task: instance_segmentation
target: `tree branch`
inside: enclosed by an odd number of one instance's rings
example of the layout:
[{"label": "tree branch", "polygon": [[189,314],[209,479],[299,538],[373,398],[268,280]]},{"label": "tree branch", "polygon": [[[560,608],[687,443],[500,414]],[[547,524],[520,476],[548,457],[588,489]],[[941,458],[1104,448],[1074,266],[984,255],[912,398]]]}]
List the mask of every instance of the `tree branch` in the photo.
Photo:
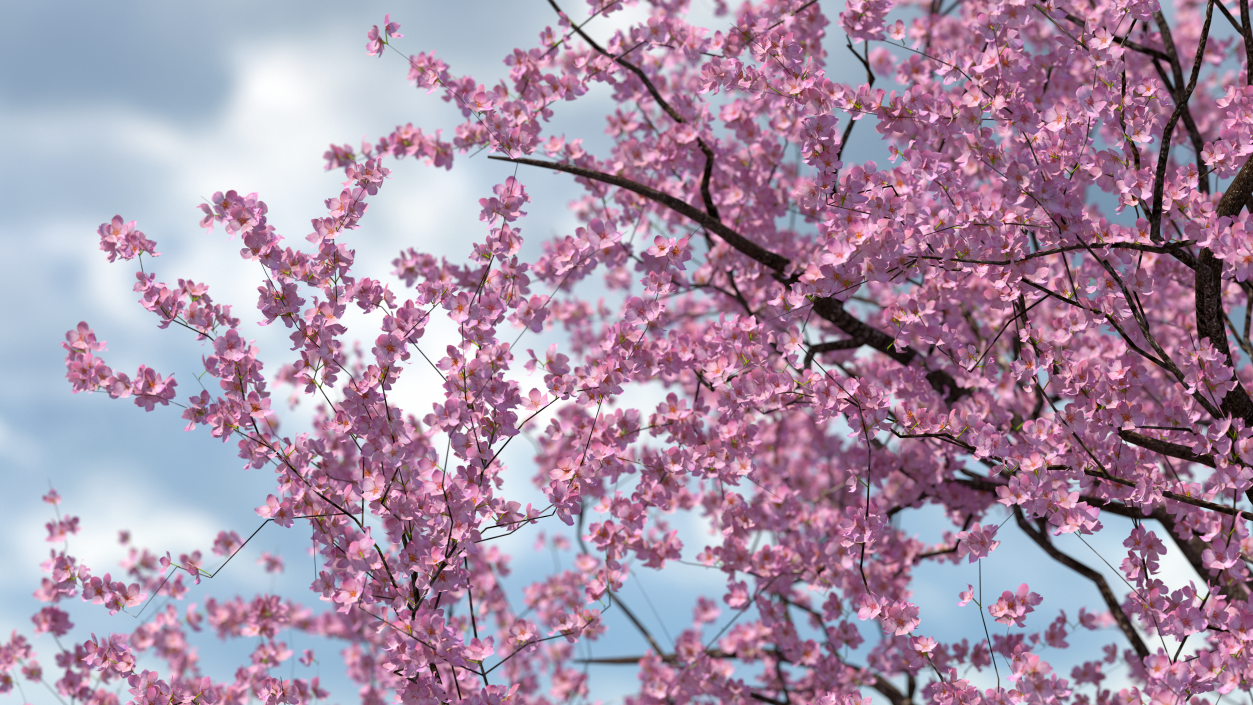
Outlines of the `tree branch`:
[{"label": "tree branch", "polygon": [[854,349],[860,347],[865,343],[855,339],[846,339],[848,340],[830,341],[809,346],[805,356],[803,367],[809,368],[815,356],[821,354],[834,351]]},{"label": "tree branch", "polygon": [[[1087,495],[1080,495],[1079,500],[1102,511],[1132,519],[1157,521],[1170,536],[1199,577],[1208,584],[1212,582],[1211,571],[1204,567],[1203,552],[1211,546],[1194,536],[1185,540],[1172,515],[1163,508],[1159,507],[1151,514],[1146,514],[1140,509],[1123,504]],[[968,472],[968,479],[955,479],[950,481],[976,490],[995,493],[997,488],[1004,486]],[[1234,581],[1224,585],[1217,585],[1219,590],[1230,597],[1243,601],[1248,600],[1249,590],[1245,585]]]},{"label": "tree branch", "polygon": [[[687,124],[686,120],[665,100],[646,73],[638,66],[622,57],[611,54],[584,32],[581,26],[571,22],[571,28],[597,52],[612,59],[617,63],[633,73],[639,79],[662,110],[677,123]],[[720,221],[720,217],[711,195],[710,186],[714,157],[712,150],[702,138],[698,137],[696,141],[705,158],[700,188],[707,214],[716,221]],[[548,0],[551,7],[561,16],[566,16],[554,0]]]},{"label": "tree branch", "polygon": [[1160,28],[1167,55],[1171,58],[1172,69],[1176,78],[1175,107],[1163,130],[1154,180],[1152,208],[1150,216],[1150,239],[1157,244],[1161,242],[1162,203],[1168,158],[1174,129],[1184,112],[1188,110],[1187,104],[1196,86],[1202,64],[1212,18],[1214,0],[1207,3],[1207,9],[1189,81],[1186,87],[1182,86],[1182,73],[1168,25],[1160,10],[1155,13],[1155,18]]},{"label": "tree branch", "polygon": [[664,651],[648,630],[625,604],[617,594],[612,591],[607,591],[611,598],[619,607],[636,628],[643,635],[650,645],[658,655],[664,654]]},{"label": "tree branch", "polygon": [[[1201,156],[1204,145],[1204,141],[1190,111],[1188,104],[1203,55],[1205,42],[1203,38],[1197,57],[1197,62],[1193,67],[1193,76],[1185,94],[1183,73],[1169,26],[1160,10],[1153,15],[1159,26],[1168,61],[1174,77],[1172,97],[1176,104],[1176,110],[1182,108],[1181,117],[1195,152],[1198,170],[1198,189],[1205,194],[1209,194],[1208,168],[1204,163]],[[1207,9],[1206,31],[1213,4],[1222,4],[1216,0]],[[1163,139],[1170,139],[1170,134],[1166,134]]]},{"label": "tree branch", "polygon": [[660,204],[688,218],[722,238],[729,245],[744,255],[765,266],[782,278],[789,263],[787,258],[772,252],[749,240],[710,215],[675,197],[650,187],[622,177],[568,164],[527,158],[492,155],[488,159],[546,168],[609,184],[635,193]]},{"label": "tree branch", "polygon": [[1082,575],[1095,584],[1111,613],[1138,656],[1142,659],[1150,655],[1149,651],[1105,579],[1102,575],[1056,548],[1046,533],[1032,528],[1020,508],[1015,507],[1014,512],[1016,521],[1020,529],[1052,558]]},{"label": "tree branch", "polygon": [[[1161,524],[1199,577],[1209,585],[1214,585],[1211,571],[1204,566],[1203,552],[1212,547],[1204,541],[1194,536],[1186,539],[1176,525],[1173,516],[1162,508],[1159,508],[1150,516]],[[1231,581],[1226,584],[1216,584],[1217,589],[1230,598],[1245,602],[1249,596],[1249,589],[1243,584],[1235,581]]]},{"label": "tree branch", "polygon": [[1241,34],[1244,41],[1246,53],[1245,57],[1246,65],[1246,85],[1253,85],[1253,27],[1250,26],[1250,18],[1249,13],[1248,0],[1239,0],[1239,7],[1241,15]]},{"label": "tree branch", "polygon": [[1155,438],[1123,428],[1118,433],[1119,437],[1126,442],[1166,456],[1190,462],[1202,464],[1212,468],[1216,467],[1214,457],[1210,455],[1198,455],[1186,446]]},{"label": "tree branch", "polygon": [[[869,685],[895,705],[910,705],[910,699],[890,682],[877,673],[872,673],[875,681]],[[576,663],[599,665],[637,665],[644,656],[634,656],[608,657],[576,659]],[[712,658],[723,659],[734,659],[739,658],[736,654],[716,649],[705,650],[706,655]],[[659,653],[658,655],[664,663],[677,664],[679,660],[675,654]],[[845,663],[845,666],[864,673],[867,670]],[[780,653],[769,650],[776,657],[786,661]],[[769,699],[753,696],[763,702],[774,702]]]},{"label": "tree branch", "polygon": [[[509,157],[493,155],[488,159],[551,169],[626,189],[660,204],[694,221],[720,237],[735,250],[770,269],[779,281],[784,282],[790,262],[787,258],[765,249],[714,218],[682,200],[653,188],[622,177],[568,164],[520,157]],[[842,301],[828,297],[812,300],[814,312],[840,329],[849,336],[907,366],[917,357],[917,352],[908,347],[897,347],[893,337],[861,321],[847,312]],[[935,391],[944,395],[950,405],[969,394],[970,390],[962,388],[948,372],[941,370],[930,370],[926,377]]]}]

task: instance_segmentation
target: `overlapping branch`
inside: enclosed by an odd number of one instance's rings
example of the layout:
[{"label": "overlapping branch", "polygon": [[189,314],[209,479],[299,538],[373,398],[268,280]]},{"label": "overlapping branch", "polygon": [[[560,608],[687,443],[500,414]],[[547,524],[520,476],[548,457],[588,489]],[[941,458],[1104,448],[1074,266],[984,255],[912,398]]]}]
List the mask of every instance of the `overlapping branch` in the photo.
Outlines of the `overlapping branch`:
[{"label": "overlapping branch", "polygon": [[[519,157],[509,157],[492,155],[489,159],[550,169],[619,187],[642,196],[692,220],[716,235],[737,251],[771,270],[780,282],[788,282],[790,260],[757,244],[708,214],[671,195],[623,177],[565,163]],[[861,345],[873,348],[905,366],[911,365],[919,353],[907,346],[899,346],[892,336],[860,320],[845,310],[843,302],[830,296],[812,300],[814,312],[838,328]],[[951,374],[943,370],[929,370],[926,377],[935,391],[943,395],[951,405],[971,392],[959,385]]]},{"label": "overlapping branch", "polygon": [[1052,558],[1082,575],[1096,586],[1114,619],[1138,656],[1142,659],[1148,657],[1150,653],[1116,596],[1103,576],[1098,572],[1056,548],[1046,531],[1034,529],[1019,508],[1015,507],[1014,512],[1017,525],[1034,542]]}]

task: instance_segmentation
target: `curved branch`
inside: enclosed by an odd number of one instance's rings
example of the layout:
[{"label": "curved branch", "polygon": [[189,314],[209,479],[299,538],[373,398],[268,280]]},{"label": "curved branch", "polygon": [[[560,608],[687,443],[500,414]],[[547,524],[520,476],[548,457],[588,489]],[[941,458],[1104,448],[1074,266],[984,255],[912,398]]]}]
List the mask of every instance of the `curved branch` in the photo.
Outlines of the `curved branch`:
[{"label": "curved branch", "polygon": [[[1104,242],[1097,245],[1082,244],[1056,247],[1031,253],[1016,259],[989,260],[933,255],[917,255],[918,259],[965,264],[1004,266],[1016,265],[1037,258],[1050,256],[1078,250],[1087,251],[1104,248],[1113,249],[1127,249],[1137,251],[1172,255],[1195,243],[1187,240],[1183,240],[1156,245],[1149,245],[1131,242]],[[1185,261],[1184,265],[1194,268],[1195,264]]]},{"label": "curved branch", "polygon": [[[1138,508],[1088,495],[1080,495],[1079,500],[1102,511],[1132,519],[1157,521],[1171,538],[1199,577],[1208,585],[1212,585],[1227,596],[1240,601],[1247,601],[1250,593],[1244,584],[1233,581],[1225,585],[1212,583],[1211,571],[1204,566],[1203,551],[1211,547],[1197,537],[1185,538],[1176,523],[1172,514],[1160,507],[1150,514],[1146,514]],[[972,473],[967,473],[970,479],[955,479],[950,481],[976,490],[994,493],[1003,484],[993,482]]]},{"label": "curved branch", "polygon": [[[1253,512],[1236,509],[1205,500],[1198,499],[1173,492],[1162,490],[1161,495],[1166,499],[1206,509],[1231,516],[1239,517],[1248,520],[1253,520]],[[1128,487],[1134,488],[1138,486],[1135,482],[1101,472],[1084,469],[1085,475]],[[1253,493],[1253,488],[1248,492]]]},{"label": "curved branch", "polygon": [[816,344],[809,346],[804,359],[803,367],[808,369],[816,355],[834,351],[855,349],[862,346],[864,343],[855,339],[848,339],[846,340],[832,341]]},{"label": "curved branch", "polygon": [[[688,218],[717,235],[735,250],[773,271],[776,279],[786,284],[785,276],[791,263],[786,257],[770,251],[745,237],[708,214],[680,199],[658,190],[623,177],[569,164],[519,157],[509,157],[493,155],[489,159],[550,169],[623,188],[662,205]],[[812,299],[813,311],[840,329],[849,336],[907,366],[917,357],[917,352],[910,348],[897,346],[893,337],[861,321],[846,311],[843,302],[831,297]],[[930,370],[925,376],[935,391],[944,395],[950,405],[970,394],[970,390],[962,388],[948,372],[941,370]]]},{"label": "curved branch", "polygon": [[1142,660],[1151,654],[1103,576],[1096,571],[1057,549],[1045,532],[1033,529],[1021,510],[1015,506],[1014,512],[1017,524],[1023,532],[1052,558],[1082,575],[1095,584],[1115,620],[1130,643],[1133,649]]},{"label": "curved branch", "polygon": [[741,235],[709,214],[694,207],[680,199],[658,190],[622,177],[568,164],[527,158],[492,155],[489,159],[556,170],[628,190],[660,204],[688,218],[722,238],[729,245],[744,255],[765,266],[781,277],[790,263],[788,259],[764,248]]},{"label": "curved branch", "polygon": [[664,651],[648,630],[614,591],[607,591],[612,601],[617,603],[619,607],[631,622],[644,637],[658,655],[664,654]]},{"label": "curved branch", "polygon": [[[1188,110],[1188,102],[1196,87],[1203,60],[1212,18],[1214,0],[1210,0],[1207,4],[1206,13],[1190,77],[1187,86],[1177,85],[1173,96],[1176,104],[1163,130],[1153,186],[1153,198],[1150,216],[1150,239],[1155,243],[1161,243],[1161,224],[1163,212],[1163,200],[1167,163],[1174,130],[1184,112]],[[1182,82],[1182,73],[1174,48],[1166,21],[1159,10],[1155,16],[1161,30],[1163,40],[1166,45],[1167,54],[1173,57],[1172,70],[1176,70],[1176,81]]]},{"label": "curved branch", "polygon": [[1204,563],[1203,552],[1211,546],[1197,537],[1185,538],[1176,525],[1173,516],[1162,508],[1157,508],[1150,517],[1157,520],[1171,537],[1180,552],[1193,568],[1197,575],[1208,585],[1230,598],[1244,602],[1248,600],[1250,590],[1243,584],[1233,580],[1225,584],[1218,584]]},{"label": "curved branch", "polygon": [[[572,21],[571,26],[577,34],[601,55],[611,58],[617,63],[633,73],[639,79],[662,110],[677,123],[686,124],[687,122],[662,96],[646,73],[638,66],[622,57],[611,54],[585,33],[580,25],[575,25]],[[712,174],[714,156],[712,150],[702,138],[698,137],[696,141],[705,158],[700,189],[707,214],[715,220],[720,221],[720,217],[713,200],[709,186]],[[551,7],[560,15],[568,18],[554,0],[548,0]]]},{"label": "curved branch", "polygon": [[1205,465],[1211,468],[1216,467],[1215,458],[1210,455],[1198,455],[1186,446],[1155,438],[1123,428],[1118,433],[1119,437],[1126,442],[1166,456],[1186,461]]}]

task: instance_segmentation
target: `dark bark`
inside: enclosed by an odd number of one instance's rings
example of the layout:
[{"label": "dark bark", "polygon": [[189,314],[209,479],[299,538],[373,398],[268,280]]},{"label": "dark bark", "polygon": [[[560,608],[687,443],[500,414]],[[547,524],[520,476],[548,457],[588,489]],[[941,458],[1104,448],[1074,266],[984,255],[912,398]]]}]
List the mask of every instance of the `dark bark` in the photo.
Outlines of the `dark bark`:
[{"label": "dark bark", "polygon": [[1096,586],[1116,622],[1134,650],[1141,659],[1146,658],[1150,653],[1125,611],[1102,575],[1096,571],[1056,548],[1046,532],[1033,529],[1019,508],[1014,508],[1015,517],[1019,528],[1052,558],[1082,575]]},{"label": "dark bark", "polygon": [[[735,250],[769,269],[780,283],[788,283],[788,269],[791,263],[787,258],[770,251],[747,238],[705,212],[680,199],[650,187],[622,177],[568,164],[520,157],[491,156],[490,159],[551,169],[626,189],[664,206],[690,219],[718,236]],[[884,354],[903,365],[909,366],[919,354],[913,348],[897,346],[893,337],[863,322],[845,310],[843,302],[833,297],[813,299],[813,312],[837,327],[851,338]],[[948,372],[941,370],[928,370],[926,377],[934,390],[952,404],[969,394],[970,390],[962,388]]]}]

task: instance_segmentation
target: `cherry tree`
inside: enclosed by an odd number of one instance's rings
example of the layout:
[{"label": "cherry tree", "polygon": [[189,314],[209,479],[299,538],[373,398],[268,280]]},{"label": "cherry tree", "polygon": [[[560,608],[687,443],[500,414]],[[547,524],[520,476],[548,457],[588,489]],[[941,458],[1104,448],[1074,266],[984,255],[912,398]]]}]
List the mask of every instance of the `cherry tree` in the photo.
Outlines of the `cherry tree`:
[{"label": "cherry tree", "polygon": [[[235,445],[248,467],[273,469],[277,485],[257,510],[263,523],[308,530],[322,563],[310,597],[265,595],[176,607],[210,573],[207,554],[167,555],[136,547],[116,578],[53,548],[31,633],[56,635],[62,648],[47,671],[21,633],[0,648],[0,689],[42,678],[68,703],[306,703],[327,695],[317,680],[282,678],[285,628],[342,641],[346,674],[360,685],[362,702],[557,703],[587,698],[591,663],[574,648],[582,640],[614,641],[607,613],[618,611],[646,648],[605,662],[636,664],[639,686],[630,703],[816,703],[1211,703],[1250,685],[1253,458],[1252,340],[1253,40],[1248,2],[1178,0],[1170,15],[1153,0],[928,0],[850,0],[834,19],[818,0],[762,0],[733,9],[718,0],[715,27],[690,25],[684,0],[652,0],[642,23],[611,25],[623,2],[594,0],[576,10],[550,0],[553,28],[505,57],[506,78],[484,85],[426,52],[408,55],[391,16],[368,32],[367,53],[407,64],[410,83],[451,103],[465,117],[450,140],[408,124],[361,147],[331,146],[326,161],[347,179],[303,240],[279,236],[259,195],[224,191],[202,205],[203,226],[242,241],[241,257],[262,270],[257,305],[264,322],[289,332],[292,350],[261,353],[229,308],[193,281],[163,282],[151,268],[157,245],[120,215],[98,230],[107,258],[139,265],[135,293],[163,328],[204,341],[207,390],[179,397],[174,378],[144,366],[131,376],[108,366],[97,334],[86,322],[66,335],[67,375],[73,390],[130,399]],[[479,202],[484,230],[463,262],[401,251],[389,276],[355,271],[353,233],[402,159],[450,169],[456,156],[480,151],[501,162],[501,182]],[[1092,600],[1073,616],[1026,583],[984,593],[982,583],[943,596],[967,610],[965,637],[942,636],[913,599],[927,564],[994,564],[1008,534],[1025,539]],[[701,596],[671,645],[662,644],[620,592],[632,568],[661,570],[688,556],[725,580],[725,591]],[[495,538],[569,525],[577,560],[510,599],[502,582],[509,563]],[[573,179],[586,193],[571,206],[582,226],[521,259],[528,180]],[[549,119],[596,87],[612,93],[608,150],[592,154],[575,135],[553,133]],[[155,616],[133,629],[73,638],[67,600],[133,613],[160,596]],[[252,650],[231,679],[202,675],[187,632],[207,628]],[[534,441],[539,504],[506,480],[502,452],[524,434]],[[394,397],[400,378],[436,373],[442,394],[422,408],[402,408]],[[280,431],[275,385],[315,410],[311,427]],[[1104,566],[1075,548],[1105,532],[1127,550]],[[674,513],[703,517],[715,534],[696,546],[672,526]],[[844,163],[852,141],[881,143],[885,162]],[[442,349],[423,335],[435,318],[451,320],[457,339]],[[210,548],[220,562],[241,550],[241,534],[224,530]],[[828,79],[830,62],[853,62],[866,80],[850,85]],[[664,390],[656,406],[633,409],[624,394],[643,385]],[[930,509],[940,518],[918,536],[896,519]],[[47,527],[54,543],[79,530],[76,518],[59,514]],[[564,341],[535,353],[525,343],[547,330]],[[350,308],[372,328],[346,329]],[[1162,568],[1178,557],[1188,574]]]}]

